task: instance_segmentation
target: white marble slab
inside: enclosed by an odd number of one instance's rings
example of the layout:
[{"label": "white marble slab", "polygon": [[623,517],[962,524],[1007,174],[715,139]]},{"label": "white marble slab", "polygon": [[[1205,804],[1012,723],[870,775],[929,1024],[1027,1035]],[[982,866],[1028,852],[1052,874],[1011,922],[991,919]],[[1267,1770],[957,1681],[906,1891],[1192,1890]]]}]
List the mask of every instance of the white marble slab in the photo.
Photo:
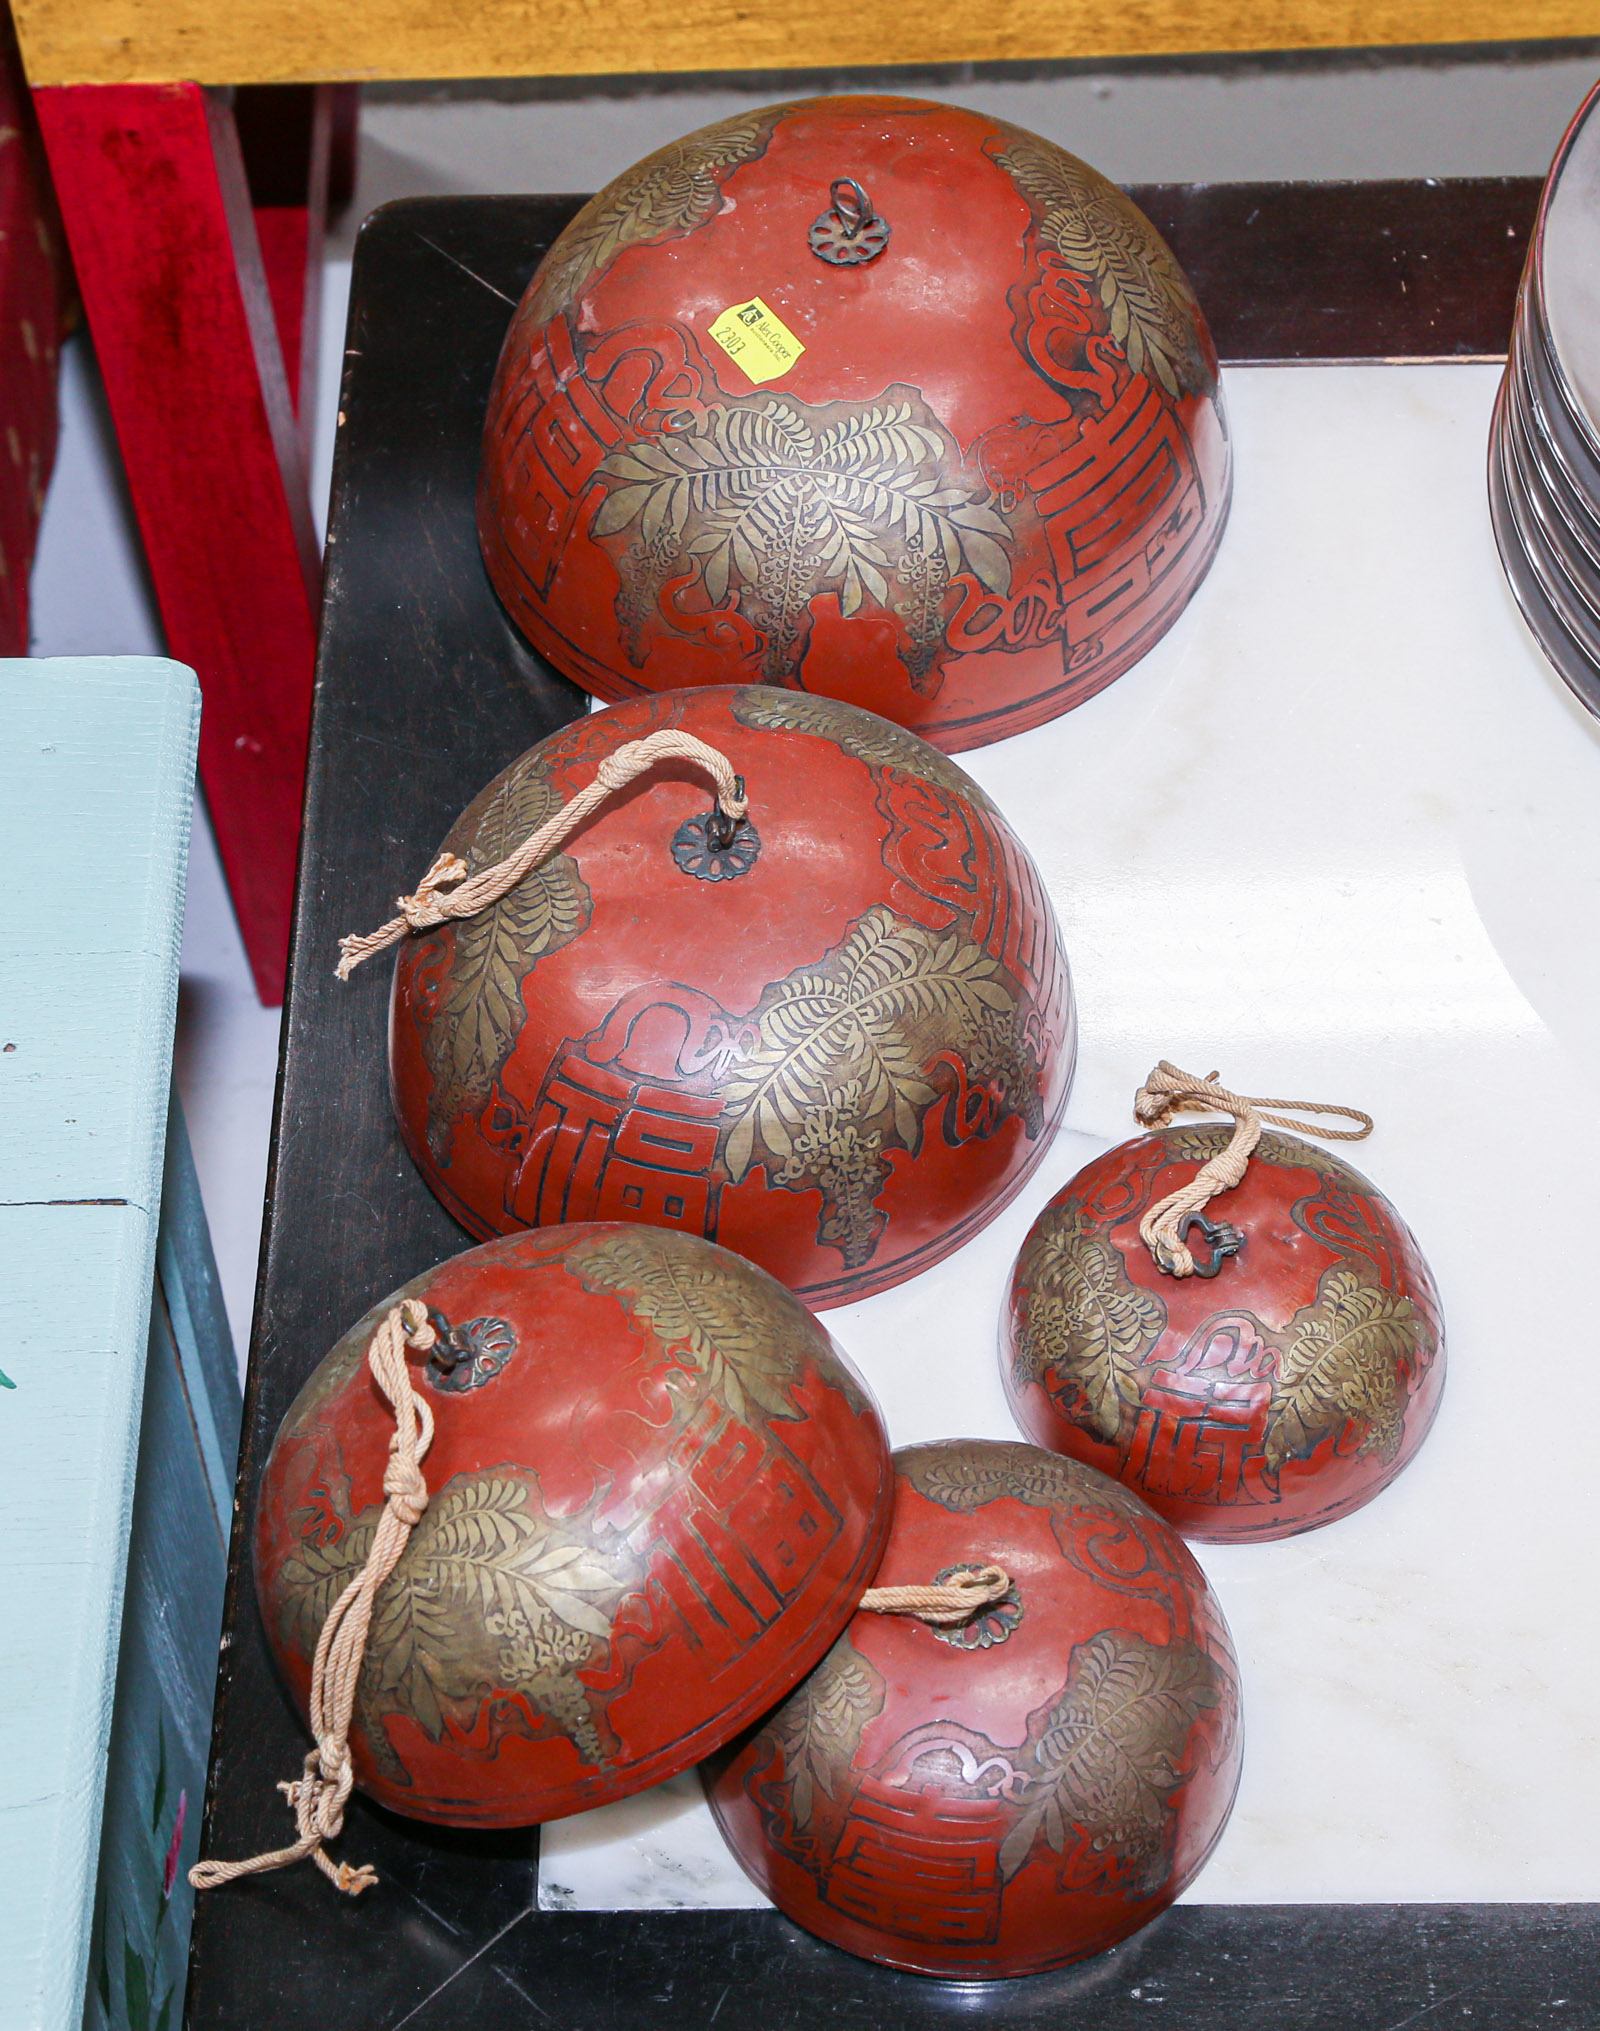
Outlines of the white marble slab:
[{"label": "white marble slab", "polygon": [[[957,1256],[904,1288],[828,1316],[882,1401],[895,1444],[962,1434],[1013,1436],[996,1368],[995,1329],[1010,1262],[1036,1209],[1094,1152],[1134,1132],[1128,1101],[1160,1055],[1249,1091],[1348,1101],[1372,1111],[1379,1129],[1355,1156],[1417,1230],[1445,1296],[1451,1372],[1430,1441],[1389,1493],[1348,1521],[1276,1546],[1199,1550],[1229,1613],[1245,1677],[1248,1758],[1226,1839],[1191,1896],[1199,1901],[1600,1899],[1600,1582],[1594,1547],[1594,1206],[1600,1187],[1600,937],[1600,736],[1526,635],[1501,576],[1485,510],[1484,450],[1497,370],[1468,367],[1239,370],[1227,383],[1239,467],[1233,519],[1211,577],[1177,628],[1138,669],[1063,721],[965,758],[1037,855],[1058,908],[1080,995],[1083,1052],[1066,1128],[1022,1201]],[[570,1909],[759,1902],[717,1841],[691,1780],[543,1831],[542,1897]]]}]

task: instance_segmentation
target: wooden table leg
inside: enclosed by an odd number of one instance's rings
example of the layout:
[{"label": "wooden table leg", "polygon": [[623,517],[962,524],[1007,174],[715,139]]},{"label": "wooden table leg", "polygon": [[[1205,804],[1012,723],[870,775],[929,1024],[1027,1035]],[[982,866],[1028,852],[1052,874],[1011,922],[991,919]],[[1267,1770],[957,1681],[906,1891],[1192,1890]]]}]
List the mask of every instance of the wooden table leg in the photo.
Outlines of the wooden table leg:
[{"label": "wooden table leg", "polygon": [[178,85],[48,87],[34,92],[66,229],[171,653],[197,669],[205,696],[199,761],[217,842],[259,992],[269,1004],[282,998],[309,721],[320,569],[310,512],[304,453],[280,348],[231,105],[225,94]]}]

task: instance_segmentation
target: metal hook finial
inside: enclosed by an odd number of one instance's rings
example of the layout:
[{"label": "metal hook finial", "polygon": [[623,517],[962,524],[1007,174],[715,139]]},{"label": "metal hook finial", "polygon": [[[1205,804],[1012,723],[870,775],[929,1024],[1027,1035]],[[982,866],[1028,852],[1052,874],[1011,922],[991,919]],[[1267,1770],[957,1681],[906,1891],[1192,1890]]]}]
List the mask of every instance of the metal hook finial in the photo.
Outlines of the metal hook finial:
[{"label": "metal hook finial", "polygon": [[891,228],[877,212],[864,188],[854,177],[835,178],[830,187],[830,207],[811,224],[808,237],[812,251],[831,265],[861,265],[879,256],[889,241]]}]

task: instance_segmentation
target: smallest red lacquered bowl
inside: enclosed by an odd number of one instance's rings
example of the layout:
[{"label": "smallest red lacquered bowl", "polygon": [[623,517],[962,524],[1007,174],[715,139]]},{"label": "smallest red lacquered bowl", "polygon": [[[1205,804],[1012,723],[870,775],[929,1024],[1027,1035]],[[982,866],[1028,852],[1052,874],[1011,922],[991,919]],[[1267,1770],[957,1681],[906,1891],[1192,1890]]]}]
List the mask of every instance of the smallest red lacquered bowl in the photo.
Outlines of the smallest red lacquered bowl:
[{"label": "smallest red lacquered bowl", "polygon": [[1020,1427],[1040,1444],[1116,1476],[1189,1538],[1222,1543],[1282,1538],[1343,1518],[1375,1497],[1405,1466],[1432,1425],[1444,1379],[1444,1341],[1438,1293],[1415,1239],[1388,1201],[1349,1163],[1292,1135],[1265,1131],[1240,1185],[1211,1202],[1206,1219],[1243,1235],[1236,1254],[1212,1245],[1198,1223],[1189,1236],[1200,1273],[1180,1280],[1158,1269],[1138,1230],[1145,1211],[1192,1179],[1230,1140],[1225,1124],[1170,1129],[1116,1146],[1083,1169],[1040,1213],[1017,1259],[1000,1341],[1003,1378]]},{"label": "smallest red lacquered bowl", "polygon": [[1241,1742],[1236,1664],[1222,1613],[1192,1553],[1148,1507],[1106,1476],[1023,1443],[964,1439],[897,1452],[894,1522],[876,1587],[925,1584],[995,1562],[1011,1577],[1009,1592],[965,1626],[939,1631],[906,1615],[860,1612],[815,1671],[755,1731],[702,1769],[713,1813],[742,1867],[790,1919],[839,1947],[896,1969],[974,1981],[1030,1974],[1108,1949],[1149,1923],[1194,1879],[1223,1831],[1238,1782]]}]

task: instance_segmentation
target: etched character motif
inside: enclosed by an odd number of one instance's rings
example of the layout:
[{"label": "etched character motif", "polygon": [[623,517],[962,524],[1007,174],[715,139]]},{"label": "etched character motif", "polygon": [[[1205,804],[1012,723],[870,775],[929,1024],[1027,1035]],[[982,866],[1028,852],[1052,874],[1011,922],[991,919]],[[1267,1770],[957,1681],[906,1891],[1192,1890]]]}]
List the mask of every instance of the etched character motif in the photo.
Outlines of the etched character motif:
[{"label": "etched character motif", "polygon": [[1211,1503],[1273,1500],[1275,1493],[1266,1474],[1265,1444],[1279,1356],[1252,1314],[1213,1318],[1173,1360],[1154,1363],[1145,1382],[1127,1452],[1129,1466],[1145,1493]]},{"label": "etched character motif", "polygon": [[1023,1779],[1011,1756],[978,1732],[947,1720],[922,1725],[900,1740],[876,1768],[859,1777],[818,1889],[823,1902],[871,1927],[904,1939],[951,1944],[984,1945],[998,1938],[1003,1885],[998,1849],[1014,1814],[1008,1794]]},{"label": "etched character motif", "polygon": [[[591,916],[591,894],[570,856],[559,853],[531,871],[495,904],[433,936],[417,961],[417,1019],[430,1081],[427,1130],[430,1153],[442,1168],[449,1166],[452,1125],[458,1116],[482,1109],[514,1048],[526,1015],[523,987],[539,958],[571,943],[586,928]],[[475,874],[501,861],[561,807],[546,761],[530,755],[507,771],[451,832],[444,845]]]},{"label": "etched character motif", "polygon": [[914,390],[896,387],[879,403],[806,405],[792,397],[765,395],[727,401],[691,428],[617,445],[595,469],[610,491],[595,512],[591,534],[613,547],[623,579],[616,612],[635,663],[643,663],[644,630],[661,615],[660,594],[670,579],[697,584],[712,609],[731,602],[760,634],[763,681],[797,686],[811,631],[811,601],[833,592],[845,617],[869,607],[896,614],[905,628],[902,656],[919,691],[936,691],[935,662],[943,646],[952,584],[961,573],[996,595],[1010,588],[1009,526],[983,499],[983,487],[950,482],[962,469],[961,450]]},{"label": "etched character motif", "polygon": [[[642,1226],[592,1236],[568,1248],[565,1267],[590,1291],[615,1296],[642,1330],[649,1365],[664,1372],[681,1427],[670,1456],[677,1478],[697,1496],[665,1529],[653,1514],[623,1525],[635,1564],[646,1579],[619,1607],[615,1630],[654,1639],[663,1604],[669,1602],[706,1677],[739,1667],[749,1650],[813,1581],[844,1527],[843,1518],[818,1481],[768,1424],[802,1418],[795,1394],[812,1368],[814,1323],[781,1286],[754,1273],[734,1282],[716,1261],[687,1255],[671,1237]],[[835,1382],[857,1416],[871,1416],[870,1406],[852,1377],[840,1369]]]},{"label": "etched character motif", "polygon": [[666,146],[626,171],[591,200],[557,239],[540,268],[518,323],[536,329],[565,307],[625,248],[692,232],[712,216],[721,201],[722,184],[735,168],[763,155],[783,108],[767,108],[720,122]]},{"label": "etched character motif", "polygon": [[[469,1735],[487,1719],[487,1755],[509,1734],[532,1735],[544,1720],[569,1737],[585,1763],[602,1767],[610,1752],[603,1707],[577,1676],[578,1667],[606,1662],[621,1586],[596,1551],[583,1516],[554,1519],[544,1511],[537,1474],[527,1471],[458,1475],[435,1493],[377,1599],[356,1699],[355,1725],[379,1769],[392,1782],[410,1787],[412,1780],[383,1723],[388,1714],[410,1721],[432,1742]],[[329,1609],[365,1564],[382,1504],[345,1518],[343,1533],[332,1542],[303,1542],[282,1568],[280,1621],[284,1641],[309,1659]]]},{"label": "etched character motif", "polygon": [[1086,377],[1063,368],[1054,357],[1051,328],[1024,312],[1016,338],[1026,359],[1049,383],[1084,406],[1048,424],[1001,425],[974,442],[970,457],[986,472],[1012,469],[1001,495],[1018,497],[1010,518],[1020,543],[1032,529],[1034,566],[1011,602],[987,600],[966,604],[951,625],[952,646],[959,652],[1016,651],[1059,642],[1073,689],[1110,680],[1097,666],[1108,654],[1123,662],[1186,598],[1193,551],[1208,527],[1204,484],[1182,421],[1155,384],[1102,357],[1110,341],[1073,330],[1070,340],[1101,360],[1100,370]]},{"label": "etched character motif", "polygon": [[[750,1651],[813,1581],[844,1527],[840,1513],[802,1462],[769,1431],[763,1437],[715,1396],[708,1396],[690,1416],[671,1453],[671,1463],[695,1498],[677,1510],[665,1527],[654,1514],[629,1527],[627,1543],[645,1583],[618,1606],[614,1627],[615,1638],[633,1635],[652,1645],[660,1641],[663,1612],[676,1618],[701,1675],[707,1680],[742,1669]],[[613,1677],[590,1671],[587,1682],[609,1689]]]},{"label": "etched character motif", "polygon": [[754,1043],[755,1030],[690,987],[669,983],[637,990],[617,1004],[599,1027],[584,1038],[567,1040],[557,1051],[531,1111],[500,1087],[484,1117],[485,1134],[507,1162],[504,1206],[511,1223],[533,1227],[585,1220],[632,1219],[716,1238],[719,1180],[714,1174],[722,1109],[718,1079]]}]

